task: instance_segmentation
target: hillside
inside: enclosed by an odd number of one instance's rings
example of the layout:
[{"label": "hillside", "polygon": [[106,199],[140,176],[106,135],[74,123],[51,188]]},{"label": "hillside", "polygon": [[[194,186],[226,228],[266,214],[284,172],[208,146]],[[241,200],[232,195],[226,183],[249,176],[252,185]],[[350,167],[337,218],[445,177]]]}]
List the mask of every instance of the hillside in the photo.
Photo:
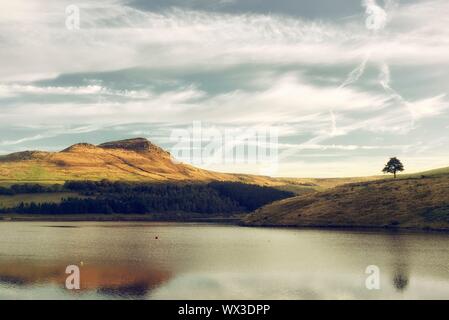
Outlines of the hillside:
[{"label": "hillside", "polygon": [[104,179],[134,181],[180,181],[184,180],[195,181],[238,181],[259,184],[280,184],[267,177],[246,175],[237,175],[220,173],[199,169],[189,165],[174,162],[169,153],[144,138],[131,139],[104,143],[97,146],[85,143],[76,144],[59,152],[27,151],[12,154],[0,157],[0,181],[15,182],[61,182],[71,180],[100,180]]},{"label": "hillside", "polygon": [[309,192],[317,189],[321,190],[348,182],[363,181],[369,178],[333,179],[313,179],[275,178],[253,175],[221,173],[200,169],[190,165],[172,161],[170,153],[143,138],[108,142],[98,145],[83,143],[73,145],[59,152],[27,151],[0,156],[0,184],[5,185],[16,183],[62,183],[66,181],[81,180],[88,180],[97,181],[105,179],[113,181],[164,182],[189,181],[191,182],[222,181],[239,182],[276,187],[297,193]]},{"label": "hillside", "polygon": [[348,184],[320,192],[316,192],[279,201],[263,207],[251,214],[244,220],[247,225],[267,226],[291,226],[350,227],[393,227],[427,229],[449,229],[449,175],[440,174],[443,170],[435,170],[436,175],[421,175],[415,178],[392,179]]},{"label": "hillside", "polygon": [[122,141],[112,142],[97,146],[84,143],[74,145],[60,152],[27,151],[8,155],[0,158],[0,179],[18,181],[59,181],[85,179],[91,180],[106,179],[118,180],[122,179],[133,180],[147,179],[156,181],[173,179],[178,180],[189,178],[202,179],[214,177],[212,173],[198,171],[191,167],[182,164],[176,165],[170,159],[170,155],[144,139],[133,139]]},{"label": "hillside", "polygon": [[430,176],[440,176],[449,175],[449,167],[444,167],[446,168],[440,168],[427,171],[416,174],[410,175],[410,177]]}]

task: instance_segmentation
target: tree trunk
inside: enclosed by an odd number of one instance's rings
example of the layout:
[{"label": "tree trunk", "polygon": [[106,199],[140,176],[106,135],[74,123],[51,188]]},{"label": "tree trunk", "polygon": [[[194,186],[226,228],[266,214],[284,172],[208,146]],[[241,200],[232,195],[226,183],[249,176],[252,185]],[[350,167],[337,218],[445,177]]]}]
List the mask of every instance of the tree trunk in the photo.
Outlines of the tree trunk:
[{"label": "tree trunk", "polygon": [[394,173],[394,179],[396,179],[396,170]]}]

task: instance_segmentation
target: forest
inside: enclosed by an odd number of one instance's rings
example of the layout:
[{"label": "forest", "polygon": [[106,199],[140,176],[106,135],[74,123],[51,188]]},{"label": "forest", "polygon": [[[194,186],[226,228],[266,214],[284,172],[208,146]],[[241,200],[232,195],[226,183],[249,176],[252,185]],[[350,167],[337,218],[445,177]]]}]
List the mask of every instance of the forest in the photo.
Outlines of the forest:
[{"label": "forest", "polygon": [[234,182],[213,182],[204,184],[178,183],[145,183],[103,181],[69,181],[61,185],[54,185],[44,186],[36,184],[30,184],[14,185],[0,188],[0,195],[10,195],[40,193],[68,192],[79,195],[65,198],[58,202],[23,202],[13,207],[0,209],[0,213],[41,214],[138,214],[170,212],[174,213],[179,212],[209,214],[225,214],[250,212],[271,202],[294,196],[290,192],[279,190],[274,188]]}]

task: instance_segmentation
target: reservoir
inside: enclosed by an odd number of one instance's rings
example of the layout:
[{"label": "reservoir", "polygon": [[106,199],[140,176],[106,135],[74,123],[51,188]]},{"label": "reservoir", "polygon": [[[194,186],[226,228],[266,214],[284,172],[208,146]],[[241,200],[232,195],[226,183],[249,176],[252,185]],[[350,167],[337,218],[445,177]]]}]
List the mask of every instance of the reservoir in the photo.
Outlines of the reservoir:
[{"label": "reservoir", "polygon": [[[437,233],[305,229],[251,228],[227,225],[187,223],[115,222],[9,222],[0,222],[0,299],[445,299],[449,298],[449,234]],[[66,268],[70,265],[78,266],[80,273],[80,290],[66,290]]]}]

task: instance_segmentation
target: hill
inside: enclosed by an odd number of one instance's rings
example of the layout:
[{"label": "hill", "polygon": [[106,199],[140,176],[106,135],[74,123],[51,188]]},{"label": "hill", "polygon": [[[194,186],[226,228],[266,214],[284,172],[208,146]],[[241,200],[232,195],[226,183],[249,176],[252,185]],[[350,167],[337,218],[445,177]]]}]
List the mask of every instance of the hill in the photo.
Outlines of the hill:
[{"label": "hill", "polygon": [[213,174],[198,172],[189,166],[173,164],[169,154],[155,146],[145,139],[135,139],[106,143],[98,146],[82,143],[74,145],[60,152],[53,152],[27,151],[8,155],[0,158],[0,179],[16,181],[56,181],[77,180],[81,179],[90,180],[107,179],[118,180],[122,179],[133,180],[147,179],[152,180],[160,180],[194,178],[199,179],[207,177],[211,178]]},{"label": "hill", "polygon": [[174,161],[169,153],[146,139],[142,138],[124,140],[108,142],[98,145],[79,143],[71,146],[59,152],[27,151],[0,156],[0,185],[7,185],[18,183],[37,183],[44,184],[63,183],[67,181],[82,180],[99,181],[105,179],[113,181],[160,182],[176,182],[181,181],[198,182],[219,181],[238,182],[268,186],[273,186],[297,193],[309,192],[315,190],[320,190],[349,182],[364,181],[370,178],[330,179],[312,179],[274,178],[263,176],[240,174],[220,173],[202,169],[186,164]]},{"label": "hill", "polygon": [[449,167],[444,167],[446,168],[440,168],[427,171],[416,174],[410,175],[410,177],[431,176],[435,177],[436,176],[440,176],[449,175]]},{"label": "hill", "polygon": [[199,169],[187,164],[173,162],[170,153],[142,138],[131,139],[104,143],[97,146],[85,143],[76,144],[59,152],[27,151],[12,154],[0,157],[0,181],[13,182],[46,182],[50,183],[74,180],[89,180],[96,181],[104,179],[113,180],[158,182],[156,181],[236,181],[260,184],[270,184],[277,183],[268,177],[245,175],[239,175],[220,173]]},{"label": "hill", "polygon": [[417,174],[412,177],[354,183],[339,186],[320,192],[311,193],[275,202],[259,209],[245,218],[245,223],[249,225],[265,226],[330,227],[375,227],[427,229],[449,230],[449,175],[444,174],[444,170],[436,170],[421,174]]}]

